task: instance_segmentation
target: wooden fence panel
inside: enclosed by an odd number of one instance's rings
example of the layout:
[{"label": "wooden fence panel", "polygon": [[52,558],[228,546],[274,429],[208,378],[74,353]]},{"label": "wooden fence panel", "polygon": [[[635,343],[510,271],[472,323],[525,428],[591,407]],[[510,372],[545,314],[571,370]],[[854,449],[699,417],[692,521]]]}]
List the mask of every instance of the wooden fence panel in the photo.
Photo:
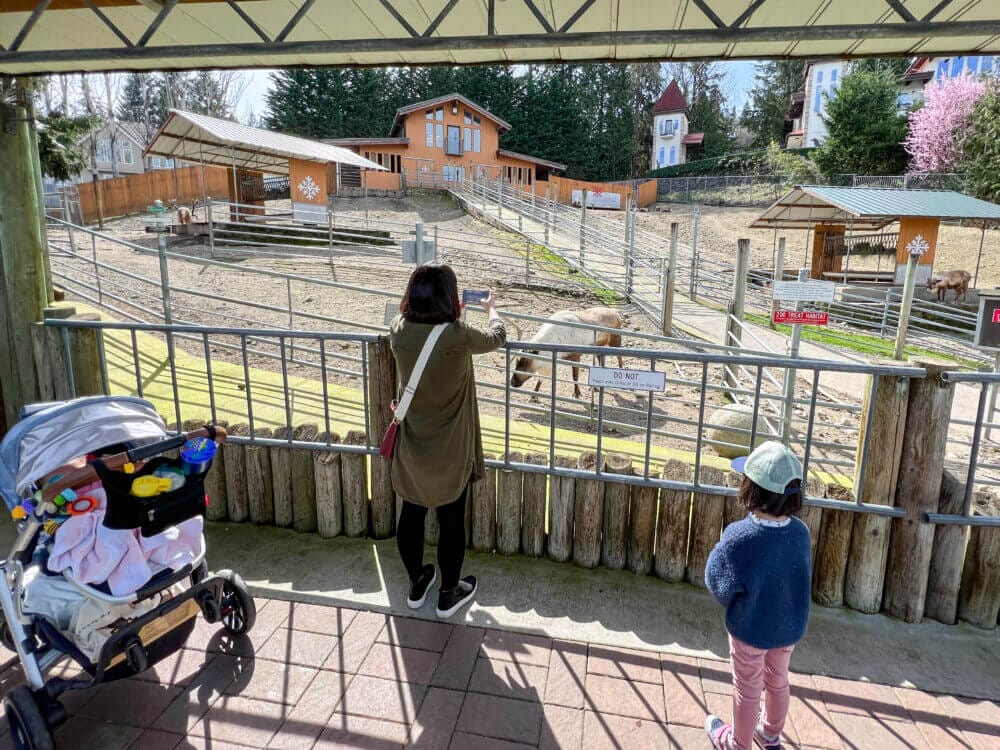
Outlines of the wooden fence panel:
[{"label": "wooden fence panel", "polygon": [[[96,191],[100,191],[101,212],[104,218],[110,218],[141,213],[157,199],[167,202],[173,200],[189,204],[196,199],[201,200],[203,196],[203,187],[200,166],[190,166],[174,170],[166,169],[102,180],[95,183],[85,182],[78,185],[84,223],[98,219],[98,195]],[[231,199],[227,170],[220,167],[205,167],[204,194],[210,197]]]}]

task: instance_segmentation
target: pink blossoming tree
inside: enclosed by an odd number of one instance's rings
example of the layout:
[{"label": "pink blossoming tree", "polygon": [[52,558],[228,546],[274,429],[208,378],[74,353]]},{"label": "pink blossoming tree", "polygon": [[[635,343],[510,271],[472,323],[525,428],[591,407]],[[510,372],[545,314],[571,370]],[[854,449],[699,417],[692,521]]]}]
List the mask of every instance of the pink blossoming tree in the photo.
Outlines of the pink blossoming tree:
[{"label": "pink blossoming tree", "polygon": [[910,172],[934,172],[938,173],[954,171],[961,155],[969,124],[969,119],[976,102],[984,92],[984,83],[967,74],[947,80],[940,85],[933,84],[927,87],[924,105],[910,116],[908,132],[903,145],[912,158]]}]

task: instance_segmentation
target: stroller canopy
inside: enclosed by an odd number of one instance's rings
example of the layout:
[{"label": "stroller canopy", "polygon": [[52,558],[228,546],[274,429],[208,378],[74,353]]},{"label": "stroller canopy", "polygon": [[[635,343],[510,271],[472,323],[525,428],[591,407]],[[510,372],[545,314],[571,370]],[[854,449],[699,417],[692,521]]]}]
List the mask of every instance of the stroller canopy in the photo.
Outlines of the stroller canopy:
[{"label": "stroller canopy", "polygon": [[121,443],[131,443],[163,439],[168,435],[164,423],[150,402],[139,398],[123,396],[96,396],[26,408],[27,415],[11,429],[0,444],[0,492],[9,510],[15,507],[27,493],[33,483],[69,461],[101,448]]}]

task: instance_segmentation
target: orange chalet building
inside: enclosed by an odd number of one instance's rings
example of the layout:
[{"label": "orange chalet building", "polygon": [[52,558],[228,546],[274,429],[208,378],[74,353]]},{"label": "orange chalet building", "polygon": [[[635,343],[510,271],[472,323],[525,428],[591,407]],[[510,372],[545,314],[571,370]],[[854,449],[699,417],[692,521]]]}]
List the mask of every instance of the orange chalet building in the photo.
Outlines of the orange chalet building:
[{"label": "orange chalet building", "polygon": [[549,177],[565,170],[565,165],[499,148],[500,136],[511,129],[510,124],[460,94],[455,93],[412,104],[398,110],[388,137],[348,138],[325,140],[330,144],[348,148],[385,167],[387,172],[366,171],[362,174],[357,168],[341,167],[337,186],[345,188],[364,187],[374,190],[398,190],[404,187],[444,187],[454,182],[502,177],[505,182],[533,191],[536,183],[548,181]]}]

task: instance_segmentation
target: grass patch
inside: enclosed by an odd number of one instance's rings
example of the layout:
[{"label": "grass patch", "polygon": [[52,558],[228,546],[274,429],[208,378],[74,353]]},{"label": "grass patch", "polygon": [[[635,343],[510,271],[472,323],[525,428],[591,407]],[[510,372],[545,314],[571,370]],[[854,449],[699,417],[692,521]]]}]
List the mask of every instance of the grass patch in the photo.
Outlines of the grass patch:
[{"label": "grass patch", "polygon": [[530,251],[529,263],[536,264],[544,268],[546,272],[558,277],[573,281],[582,285],[602,303],[607,305],[620,303],[624,301],[624,297],[615,291],[606,287],[602,283],[570,264],[561,256],[542,244],[530,244],[530,250],[525,250],[525,245],[519,242],[503,240],[506,245],[520,257],[524,259]]},{"label": "grass patch", "polygon": [[[845,333],[804,326],[801,333],[802,340],[850,350],[875,358],[888,359],[892,358],[895,346],[893,342],[877,337],[859,333]],[[973,370],[979,370],[979,363],[974,361],[945,354],[918,346],[905,346],[904,355],[930,357],[957,364]],[[745,320],[764,326],[769,326],[769,317],[754,313],[746,313]],[[793,327],[789,325],[777,325],[776,331],[790,336]]]}]

